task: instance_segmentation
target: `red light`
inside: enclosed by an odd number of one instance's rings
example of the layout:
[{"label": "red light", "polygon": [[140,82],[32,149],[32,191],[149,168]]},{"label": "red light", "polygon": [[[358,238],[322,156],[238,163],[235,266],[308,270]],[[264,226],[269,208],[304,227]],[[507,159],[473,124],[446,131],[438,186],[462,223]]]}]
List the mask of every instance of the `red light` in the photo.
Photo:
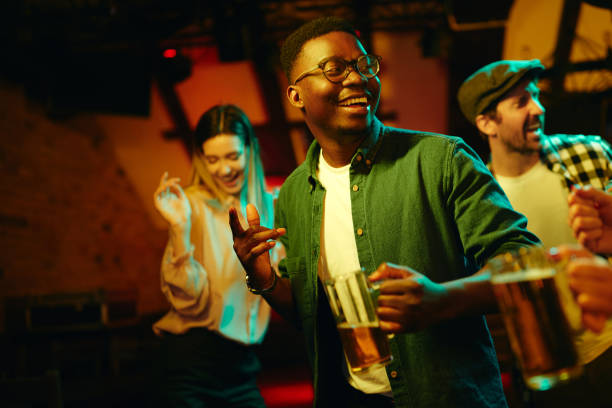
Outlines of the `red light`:
[{"label": "red light", "polygon": [[173,58],[177,55],[177,51],[174,49],[165,49],[163,52],[163,57],[166,58]]},{"label": "red light", "polygon": [[311,383],[306,381],[301,382],[264,385],[260,387],[261,394],[265,401],[266,405],[270,407],[311,406],[314,396],[313,388]]}]

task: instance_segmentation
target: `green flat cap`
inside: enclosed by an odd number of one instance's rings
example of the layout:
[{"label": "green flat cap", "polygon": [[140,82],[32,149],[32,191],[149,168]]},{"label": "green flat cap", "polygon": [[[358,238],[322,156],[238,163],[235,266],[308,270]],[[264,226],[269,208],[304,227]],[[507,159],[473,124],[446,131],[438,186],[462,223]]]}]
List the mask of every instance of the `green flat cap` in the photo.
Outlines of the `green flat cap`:
[{"label": "green flat cap", "polygon": [[460,87],[457,96],[460,108],[465,116],[471,123],[475,124],[476,117],[501,98],[528,74],[536,76],[540,74],[545,68],[537,58],[532,60],[502,60],[491,63],[479,69],[465,80]]}]

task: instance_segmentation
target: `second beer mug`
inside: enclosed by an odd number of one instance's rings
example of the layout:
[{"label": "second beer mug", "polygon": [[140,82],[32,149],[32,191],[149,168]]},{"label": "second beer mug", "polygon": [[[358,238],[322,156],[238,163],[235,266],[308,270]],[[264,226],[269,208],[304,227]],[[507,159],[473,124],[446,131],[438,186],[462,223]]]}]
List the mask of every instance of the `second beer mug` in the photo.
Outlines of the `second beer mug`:
[{"label": "second beer mug", "polygon": [[375,365],[384,365],[391,361],[390,349],[386,334],[381,331],[373,300],[370,295],[370,289],[364,271],[358,270],[351,273],[325,281],[325,288],[332,312],[336,320],[337,326],[350,369],[354,372],[361,371]]},{"label": "second beer mug", "polygon": [[491,259],[487,264],[491,274],[491,281],[505,325],[512,350],[521,368],[525,382],[532,390],[546,390],[580,375],[582,371],[574,344],[574,334],[580,327],[580,312],[575,304],[567,282],[564,268],[565,263],[551,261],[543,248],[522,248],[518,253],[507,253]]}]

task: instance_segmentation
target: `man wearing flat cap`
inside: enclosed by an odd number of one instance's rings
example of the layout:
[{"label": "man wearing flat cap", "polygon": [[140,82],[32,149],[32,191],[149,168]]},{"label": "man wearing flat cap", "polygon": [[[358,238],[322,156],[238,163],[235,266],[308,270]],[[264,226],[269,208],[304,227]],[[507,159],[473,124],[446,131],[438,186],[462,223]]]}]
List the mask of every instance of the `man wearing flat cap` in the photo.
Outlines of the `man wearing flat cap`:
[{"label": "man wearing flat cap", "polygon": [[[568,197],[573,185],[590,185],[598,189],[604,189],[611,184],[612,172],[612,147],[598,136],[572,135],[561,134],[544,135],[544,121],[545,109],[539,101],[538,76],[545,69],[539,60],[529,60],[504,60],[491,63],[479,69],[464,81],[458,92],[459,105],[466,118],[477,127],[480,133],[488,142],[491,154],[488,166],[509,199],[514,209],[527,216],[529,230],[535,233],[547,247],[577,242],[568,221]],[[576,343],[581,362],[586,365],[587,374],[577,381],[560,388],[533,394],[536,408],[575,406],[587,407],[612,406],[612,394],[604,388],[612,376],[612,322],[608,323],[600,335],[587,330],[579,336]]]},{"label": "man wearing flat cap", "polygon": [[544,122],[545,110],[539,101],[538,76],[545,68],[538,60],[502,60],[484,66],[465,80],[458,92],[459,105],[467,119],[477,127],[481,134],[488,141],[491,153],[489,168],[509,198],[514,208],[527,216],[529,229],[537,235],[547,247],[576,242],[567,220],[568,210],[567,197],[572,185],[591,185],[602,190],[609,184],[612,177],[612,147],[598,136],[556,134],[544,135]]}]

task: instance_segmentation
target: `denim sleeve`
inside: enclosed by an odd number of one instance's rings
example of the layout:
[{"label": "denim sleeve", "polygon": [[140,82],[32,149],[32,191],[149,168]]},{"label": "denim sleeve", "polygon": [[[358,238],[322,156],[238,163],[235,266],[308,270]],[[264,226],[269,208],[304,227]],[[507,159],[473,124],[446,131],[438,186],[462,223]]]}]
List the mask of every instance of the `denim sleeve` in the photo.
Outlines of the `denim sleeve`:
[{"label": "denim sleeve", "polygon": [[527,220],[525,216],[513,210],[509,201],[501,188],[483,162],[471,148],[458,139],[452,146],[445,174],[445,189],[447,193],[447,205],[452,209],[464,249],[465,254],[481,266],[491,257],[504,252],[515,250],[520,247],[540,244],[540,240],[532,233],[527,230]]}]

